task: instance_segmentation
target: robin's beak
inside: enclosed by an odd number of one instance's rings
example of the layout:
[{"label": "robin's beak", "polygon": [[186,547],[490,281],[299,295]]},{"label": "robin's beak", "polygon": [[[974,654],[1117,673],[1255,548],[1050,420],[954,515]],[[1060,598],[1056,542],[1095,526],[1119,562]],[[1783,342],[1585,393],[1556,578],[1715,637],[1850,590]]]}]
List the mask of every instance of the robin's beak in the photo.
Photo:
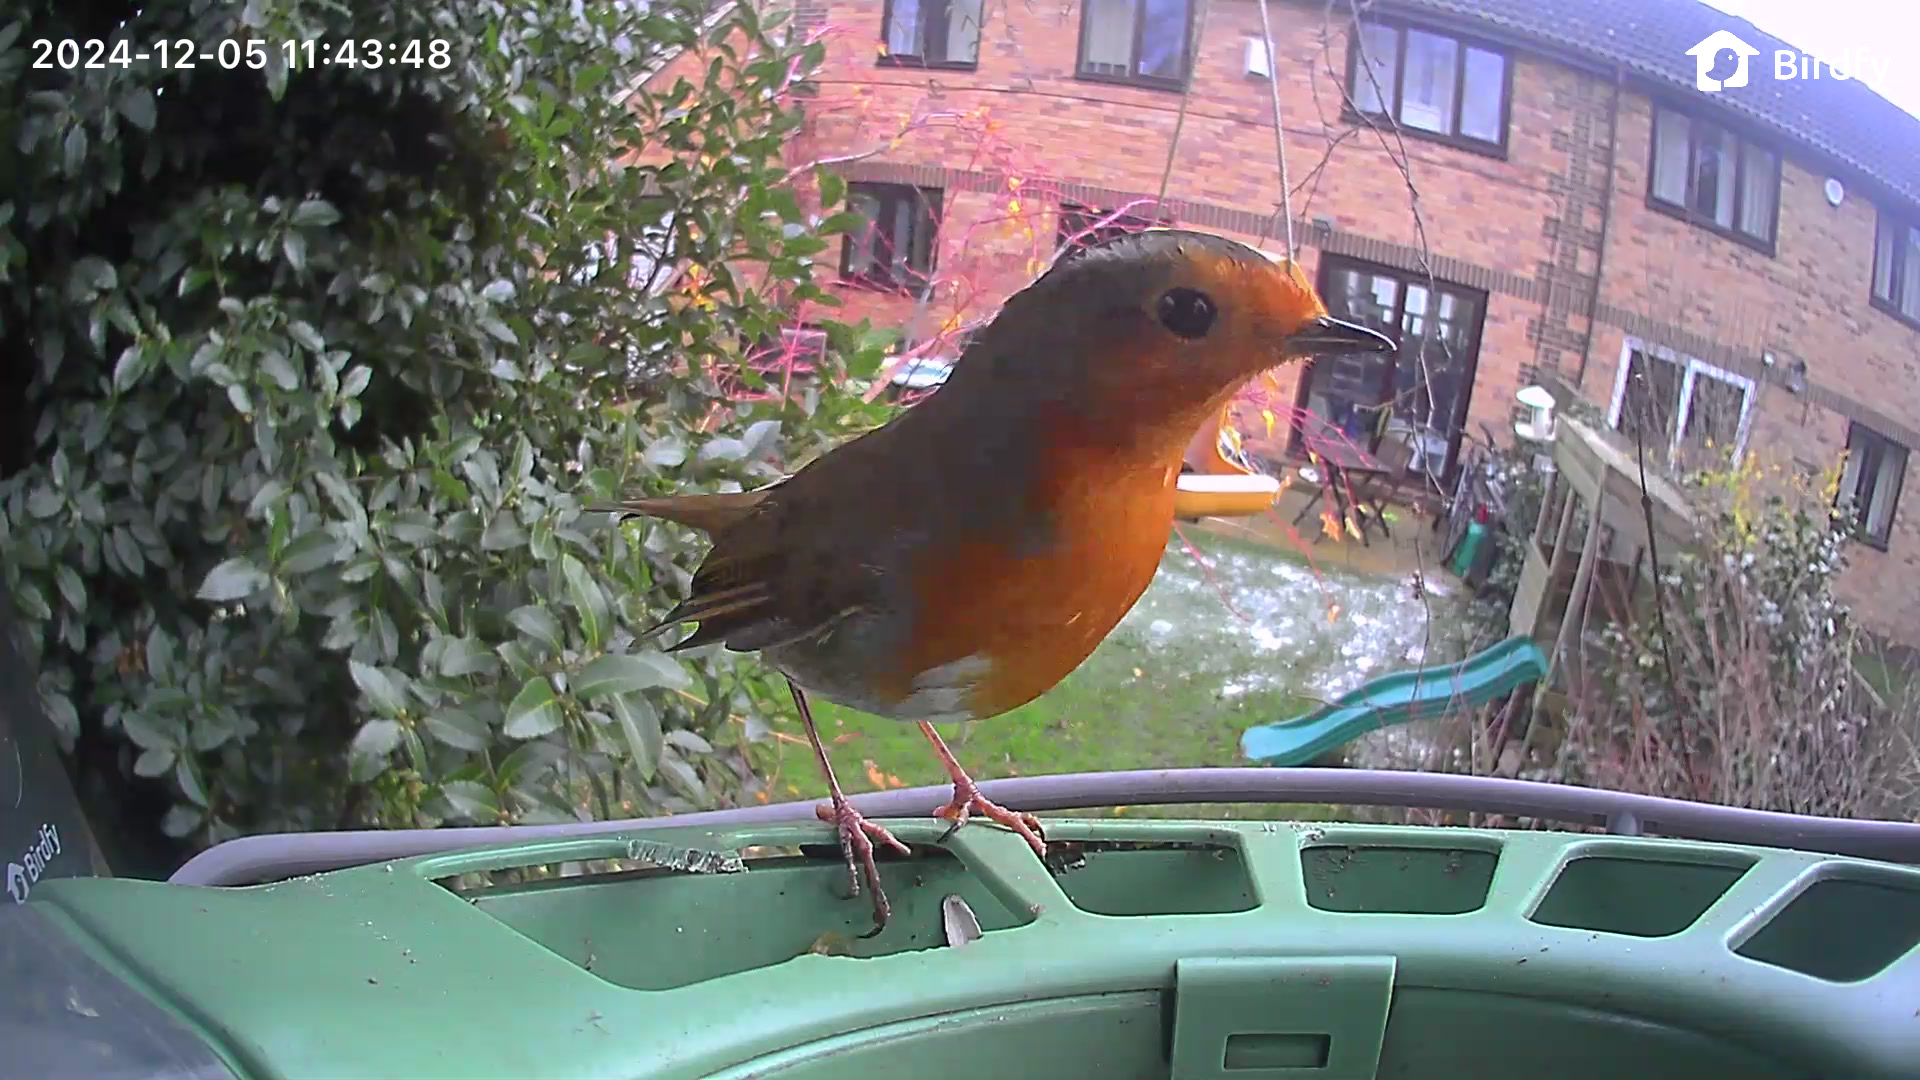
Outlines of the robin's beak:
[{"label": "robin's beak", "polygon": [[1285,354],[1296,356],[1309,356],[1351,353],[1391,353],[1398,349],[1393,340],[1367,327],[1322,315],[1317,317],[1284,339],[1282,347]]}]

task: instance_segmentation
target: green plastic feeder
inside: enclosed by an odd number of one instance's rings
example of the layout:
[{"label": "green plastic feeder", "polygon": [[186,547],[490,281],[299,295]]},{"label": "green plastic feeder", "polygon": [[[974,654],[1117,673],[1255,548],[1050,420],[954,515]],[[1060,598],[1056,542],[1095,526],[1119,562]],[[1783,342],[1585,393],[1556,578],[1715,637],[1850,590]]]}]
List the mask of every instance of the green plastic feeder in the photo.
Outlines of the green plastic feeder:
[{"label": "green plastic feeder", "polygon": [[941,842],[944,787],[861,795],[855,802],[914,847],[911,858],[882,858],[894,919],[870,940],[867,898],[849,898],[834,836],[805,802],[625,823],[248,837],[204,851],[164,882],[105,877],[58,763],[33,734],[48,731],[32,675],[0,633],[0,849],[9,899],[0,912],[0,1080],[294,1080],[552,1078],[591,1080],[1476,1080],[1493,1077],[1565,1077],[1577,1080],[1883,1080],[1920,1077],[1920,870],[1920,825],[1764,813],[1564,786],[1421,773],[1269,768],[1182,770],[1009,779],[981,785],[991,799],[1036,813],[1075,807],[1273,801],[1474,810],[1606,828],[1607,834],[1270,822],[1051,820],[1046,864],[1015,836],[978,823]]},{"label": "green plastic feeder", "polygon": [[[0,1007],[1,1076],[258,1078],[495,1077],[968,1080],[1272,1080],[1526,1076],[1783,1079],[1920,1077],[1920,871],[1859,853],[1913,857],[1916,826],[1789,817],[1530,783],[1354,770],[1227,769],[1019,779],[986,786],[1014,806],[1268,798],[1457,805],[1731,837],[1764,833],[1857,856],[1739,843],[1557,832],[1259,822],[1050,820],[1051,866],[1006,832],[972,824],[940,845],[941,824],[914,816],[888,822],[916,853],[883,864],[895,917],[870,941],[866,899],[849,899],[836,844],[803,803],[697,816],[694,824],[616,823],[570,827],[247,838],[205,852],[169,883],[97,878],[44,881],[0,919],[11,996]],[[862,799],[872,813],[936,806],[944,792],[921,788]],[[607,860],[633,859],[650,869],[593,872]]]}]

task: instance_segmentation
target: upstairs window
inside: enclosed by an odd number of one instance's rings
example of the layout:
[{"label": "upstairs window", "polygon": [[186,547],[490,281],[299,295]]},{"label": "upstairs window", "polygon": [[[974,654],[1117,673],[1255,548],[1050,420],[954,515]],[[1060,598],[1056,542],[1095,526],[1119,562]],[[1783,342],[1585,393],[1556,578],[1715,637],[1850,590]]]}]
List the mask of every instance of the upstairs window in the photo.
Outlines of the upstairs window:
[{"label": "upstairs window", "polygon": [[1433,31],[1363,19],[1350,39],[1347,75],[1348,97],[1353,111],[1367,117],[1395,122],[1400,128],[1481,152],[1505,153],[1510,93],[1510,62],[1505,53]]},{"label": "upstairs window", "polygon": [[1872,278],[1872,299],[1874,306],[1920,327],[1920,227],[1882,211],[1878,220]]},{"label": "upstairs window", "polygon": [[1888,548],[1895,513],[1903,484],[1908,451],[1904,446],[1857,423],[1849,423],[1847,458],[1840,484],[1839,497],[1849,499],[1857,537],[1882,551]]},{"label": "upstairs window", "polygon": [[1184,87],[1189,74],[1189,41],[1193,10],[1191,0],[1084,0],[1077,74],[1083,77],[1171,88]]},{"label": "upstairs window", "polygon": [[1649,205],[1769,253],[1773,251],[1781,165],[1776,154],[1711,123],[1662,106],[1655,106],[1649,190]]},{"label": "upstairs window", "polygon": [[971,68],[977,66],[980,39],[982,0],[886,0],[883,17],[882,62],[904,66],[955,68]]},{"label": "upstairs window", "polygon": [[1059,212],[1056,247],[1060,252],[1057,262],[1064,262],[1077,257],[1087,249],[1124,235],[1145,230],[1150,227],[1170,225],[1172,220],[1163,216],[1151,216],[1130,212],[1120,213],[1110,210],[1099,210],[1075,203],[1062,201]]},{"label": "upstairs window", "polygon": [[929,285],[934,266],[938,219],[942,198],[941,190],[896,184],[857,182],[848,185],[847,206],[869,223],[861,233],[848,235],[843,242],[841,276],[845,281],[883,290],[922,293]]}]

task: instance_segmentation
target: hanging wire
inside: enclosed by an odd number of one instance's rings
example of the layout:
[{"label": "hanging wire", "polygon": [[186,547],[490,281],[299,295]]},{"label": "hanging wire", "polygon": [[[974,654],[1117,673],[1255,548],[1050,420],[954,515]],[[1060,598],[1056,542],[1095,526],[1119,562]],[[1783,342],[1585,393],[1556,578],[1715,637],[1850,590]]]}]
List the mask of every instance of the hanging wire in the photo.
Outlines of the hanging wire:
[{"label": "hanging wire", "polygon": [[1164,201],[1189,105],[1193,87],[1197,75],[1198,43],[1204,40],[1203,36],[1209,5],[1206,0],[1201,0],[1196,15],[1193,33],[1188,42],[1189,69],[1181,98],[1174,128],[1170,138],[1162,176],[1155,202],[1154,212],[1157,218],[1163,213]]},{"label": "hanging wire", "polygon": [[1270,25],[1269,0],[1256,0],[1261,20],[1263,46],[1266,50],[1269,86],[1273,111],[1273,128],[1280,178],[1287,259],[1291,262],[1296,260],[1293,214],[1291,210],[1291,188],[1286,155],[1281,104],[1278,89],[1278,67]]}]

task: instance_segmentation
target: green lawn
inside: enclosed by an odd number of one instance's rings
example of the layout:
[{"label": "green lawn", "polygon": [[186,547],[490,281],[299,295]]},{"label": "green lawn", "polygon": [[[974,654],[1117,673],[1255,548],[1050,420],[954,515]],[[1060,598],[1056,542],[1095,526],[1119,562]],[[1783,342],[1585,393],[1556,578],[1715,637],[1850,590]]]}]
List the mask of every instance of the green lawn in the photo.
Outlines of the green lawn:
[{"label": "green lawn", "polygon": [[1891,658],[1881,651],[1864,648],[1854,655],[1854,667],[1874,690],[1891,706],[1898,708],[1915,692],[1915,672],[1905,665]]},{"label": "green lawn", "polygon": [[[1002,717],[942,731],[974,778],[1154,768],[1237,765],[1240,731],[1256,723],[1296,715],[1374,675],[1418,664],[1423,646],[1425,613],[1399,580],[1312,571],[1297,554],[1197,534],[1196,541],[1212,564],[1211,576],[1176,542],[1170,544],[1159,574],[1141,601],[1082,667],[1044,697]],[[837,772],[849,792],[946,782],[945,772],[917,727],[821,703],[815,708]],[[781,800],[824,795],[824,787],[796,716],[785,716],[774,727],[782,735],[755,750],[762,774],[774,777],[771,798]],[[1128,807],[1124,814],[1261,818],[1326,816],[1326,808],[1291,806]]]}]

